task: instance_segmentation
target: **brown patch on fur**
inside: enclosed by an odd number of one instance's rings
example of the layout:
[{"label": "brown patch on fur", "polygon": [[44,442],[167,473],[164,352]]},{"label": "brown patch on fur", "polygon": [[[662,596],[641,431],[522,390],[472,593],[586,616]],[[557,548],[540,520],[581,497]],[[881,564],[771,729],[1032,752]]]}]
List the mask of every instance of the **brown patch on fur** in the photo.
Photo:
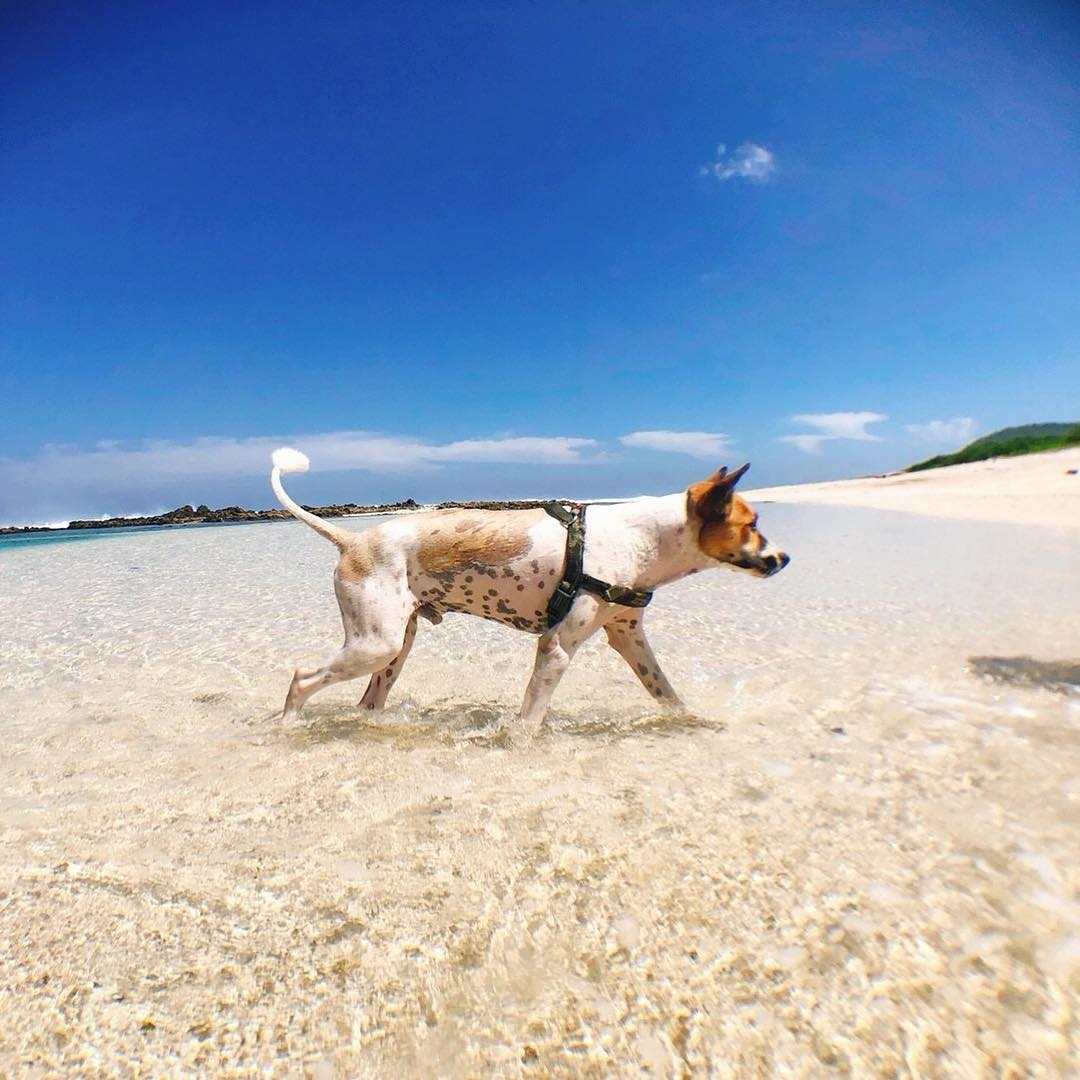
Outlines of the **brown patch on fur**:
[{"label": "brown patch on fur", "polygon": [[735,557],[749,543],[756,532],[754,523],[757,515],[751,506],[739,496],[731,495],[727,513],[723,519],[706,521],[702,526],[698,539],[698,545],[703,552],[711,558],[718,560]]},{"label": "brown patch on fur", "polygon": [[417,522],[419,529],[417,556],[420,566],[429,574],[453,572],[472,565],[487,566],[504,564],[525,554],[532,545],[527,530],[544,515],[542,510],[488,512],[450,511],[444,516],[451,529],[438,532],[426,530],[421,520]]},{"label": "brown patch on fur", "polygon": [[726,518],[729,504],[732,498],[735,485],[749,467],[748,463],[730,473],[723,467],[706,480],[691,484],[687,490],[687,505],[688,517],[696,517],[703,521],[717,521]]},{"label": "brown patch on fur", "polygon": [[755,531],[756,515],[751,506],[733,492],[735,485],[749,466],[744,465],[730,473],[723,467],[706,480],[691,484],[687,490],[687,503],[688,519],[699,522],[698,547],[711,558],[720,561],[733,561],[752,540]]},{"label": "brown patch on fur", "polygon": [[379,557],[379,542],[374,533],[360,533],[342,550],[337,567],[337,577],[349,582],[356,582],[370,575]]}]

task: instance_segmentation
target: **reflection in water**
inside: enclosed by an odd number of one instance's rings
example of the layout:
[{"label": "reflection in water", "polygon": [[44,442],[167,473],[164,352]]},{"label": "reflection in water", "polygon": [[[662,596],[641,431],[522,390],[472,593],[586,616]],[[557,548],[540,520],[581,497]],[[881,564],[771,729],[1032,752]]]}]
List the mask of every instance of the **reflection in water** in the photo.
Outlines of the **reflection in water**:
[{"label": "reflection in water", "polygon": [[341,640],[327,546],[301,525],[162,533],[0,552],[0,1010],[0,1074],[239,1073],[382,1076],[839,1075],[1069,1075],[1080,1053],[1080,718],[1073,662],[1047,663],[1080,640],[1080,554],[1066,535],[834,509],[768,506],[764,526],[798,558],[768,583],[716,571],[661,590],[647,614],[657,652],[689,713],[660,713],[619,658],[599,640],[577,654],[540,732],[524,733],[514,716],[534,657],[532,637],[455,616],[422,630],[386,713],[358,711],[361,683],[331,688],[290,725],[279,714],[292,668],[328,656]]}]

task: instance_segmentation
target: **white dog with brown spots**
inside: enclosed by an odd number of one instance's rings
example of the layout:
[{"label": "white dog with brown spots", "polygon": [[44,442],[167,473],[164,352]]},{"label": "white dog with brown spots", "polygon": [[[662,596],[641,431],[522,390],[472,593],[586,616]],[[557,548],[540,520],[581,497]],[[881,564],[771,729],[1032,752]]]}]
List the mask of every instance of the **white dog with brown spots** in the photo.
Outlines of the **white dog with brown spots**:
[{"label": "white dog with brown spots", "polygon": [[[563,581],[569,564],[566,515],[543,509],[422,511],[386,521],[357,534],[313,515],[291,499],[282,486],[280,474],[308,470],[308,459],[297,450],[282,448],[274,452],[271,483],[278,500],[292,514],[334,544],[340,553],[333,581],[346,634],[343,648],[320,669],[296,669],[284,706],[284,719],[294,719],[310,696],[328,685],[366,675],[372,677],[359,706],[372,710],[382,708],[413,644],[419,615],[437,624],[446,611],[472,614],[539,635],[535,664],[520,713],[527,726],[539,726],[557,685],[579,646],[600,628],[652,696],[664,705],[682,705],[652,653],[644,631],[642,606],[656,588],[701,570],[727,565],[767,578],[788,564],[788,555],[769,544],[757,528],[757,513],[733,491],[748,464],[730,473],[725,469],[677,494],[588,507],[588,531],[579,558],[586,585]],[[560,587],[569,609],[553,625],[549,606]]]}]

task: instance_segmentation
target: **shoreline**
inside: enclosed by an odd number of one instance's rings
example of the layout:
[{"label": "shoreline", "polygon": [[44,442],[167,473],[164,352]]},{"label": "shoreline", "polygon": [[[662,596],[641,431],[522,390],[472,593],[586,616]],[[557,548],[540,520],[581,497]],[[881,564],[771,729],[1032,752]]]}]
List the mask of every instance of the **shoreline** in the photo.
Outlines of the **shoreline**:
[{"label": "shoreline", "polygon": [[896,511],[928,517],[1080,530],[1080,446],[1013,457],[1002,457],[914,472],[900,472],[877,476],[748,490],[744,494],[752,502],[839,505]]},{"label": "shoreline", "polygon": [[[1080,446],[940,467],[933,469],[746,490],[743,494],[751,501],[827,505],[844,505],[974,521],[1035,524],[1040,526],[1080,529]],[[213,509],[205,505],[185,505],[160,515],[73,520],[65,526],[33,525],[0,526],[0,536],[41,535],[80,531],[285,520],[292,516],[283,508],[251,509],[235,506]],[[523,509],[541,506],[547,501],[600,503],[625,500],[605,498],[581,500],[557,499],[450,500],[434,504],[421,504],[410,498],[401,502],[369,505],[350,503],[303,507],[323,518],[398,514],[433,509]]]},{"label": "shoreline", "polygon": [[[0,536],[44,534],[126,528],[155,528],[201,524],[219,524],[292,520],[292,514],[281,508],[257,510],[233,506],[215,509],[202,505],[197,508],[187,505],[159,515],[109,518],[97,520],[76,519],[63,526],[35,525],[20,525],[0,526]],[[402,502],[370,505],[354,504],[334,504],[318,507],[304,505],[305,509],[321,518],[334,518],[360,516],[382,516],[426,510],[447,509],[522,509],[540,507],[547,499],[447,501],[436,504],[420,504],[409,498]],[[553,500],[567,502],[576,500]]]}]

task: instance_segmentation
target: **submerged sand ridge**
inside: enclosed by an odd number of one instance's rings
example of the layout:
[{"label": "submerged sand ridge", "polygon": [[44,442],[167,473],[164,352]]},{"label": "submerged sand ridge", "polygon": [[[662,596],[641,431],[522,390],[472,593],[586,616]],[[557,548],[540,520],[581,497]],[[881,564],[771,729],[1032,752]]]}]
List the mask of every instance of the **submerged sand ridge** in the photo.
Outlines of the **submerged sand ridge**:
[{"label": "submerged sand ridge", "polygon": [[972,658],[1028,658],[1068,674],[1080,641],[1080,560],[1072,533],[830,507],[764,506],[762,528],[793,555],[791,567],[767,583],[718,570],[661,590],[648,613],[656,652],[693,713],[677,720],[659,715],[618,657],[598,641],[582,650],[556,695],[549,724],[533,742],[520,740],[512,716],[527,678],[534,639],[462,616],[424,628],[385,715],[357,717],[360,683],[327,690],[292,727],[277,718],[292,666],[329,656],[340,640],[330,548],[298,523],[132,535],[0,553],[0,736],[0,1072],[244,1073],[383,1076],[822,1075],[1068,1075],[1080,1053],[1080,701],[1074,691],[972,672]]},{"label": "submerged sand ridge", "polygon": [[1080,446],[1062,450],[993,459],[910,473],[759,489],[745,494],[752,500],[866,507],[969,520],[1080,529]]}]

